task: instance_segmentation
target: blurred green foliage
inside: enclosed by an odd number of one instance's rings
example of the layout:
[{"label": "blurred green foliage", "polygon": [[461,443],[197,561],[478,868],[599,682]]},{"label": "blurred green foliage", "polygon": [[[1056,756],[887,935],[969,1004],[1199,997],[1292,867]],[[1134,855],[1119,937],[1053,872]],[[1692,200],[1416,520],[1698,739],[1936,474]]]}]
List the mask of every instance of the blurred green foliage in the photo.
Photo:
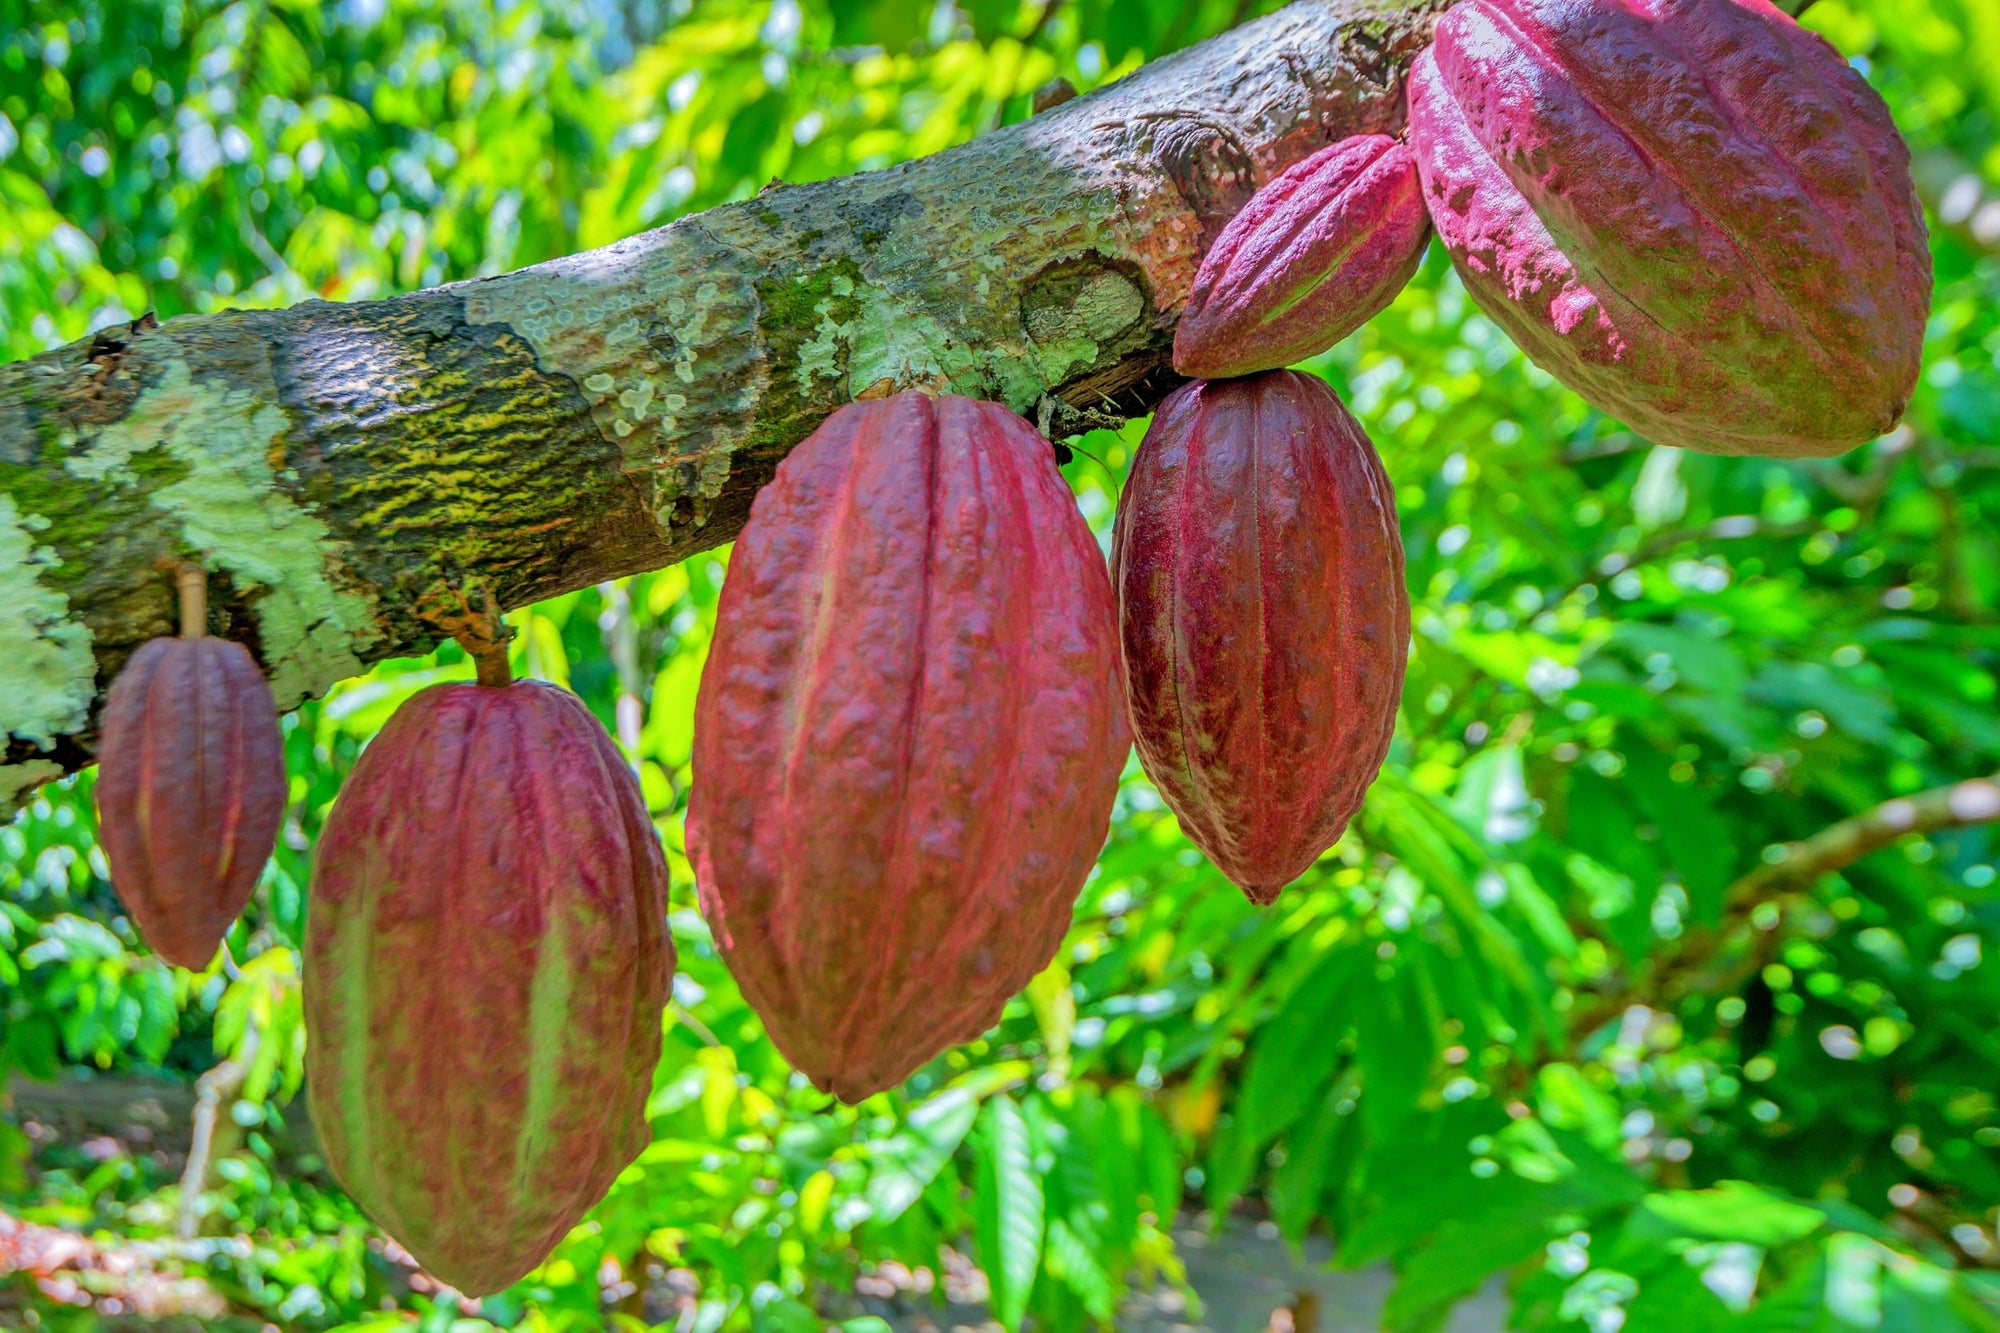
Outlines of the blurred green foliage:
[{"label": "blurred green foliage", "polygon": [[[0,835],[0,1074],[189,1083],[220,1060],[223,1130],[202,1192],[182,1198],[179,1157],[112,1138],[78,1141],[0,1117],[0,1202],[15,1219],[74,1230],[203,1284],[235,1315],[295,1328],[881,1330],[862,1297],[898,1287],[984,1299],[1005,1322],[1074,1330],[1112,1319],[1128,1283],[1179,1282],[1175,1215],[1232,1208],[1334,1239],[1338,1263],[1394,1265],[1389,1326],[1433,1330],[1457,1299],[1504,1274],[1520,1329],[2000,1329],[2000,972],[2000,903],[1990,825],[1915,837],[1766,903],[1730,889],[1779,847],[1880,802],[2000,768],[2000,262],[2000,2],[1987,0],[1822,0],[1809,14],[1887,95],[1932,189],[1938,284],[1924,379],[1905,429],[1836,462],[1734,461],[1649,448],[1536,372],[1468,302],[1437,251],[1392,309],[1317,364],[1365,420],[1399,486],[1417,638],[1392,760],[1348,839],[1269,910],[1254,910],[1191,849],[1134,766],[1067,948],[990,1035],[859,1108],[830,1106],[784,1067],[713,954],[680,849],[692,710],[725,553],[518,612],[517,670],[573,686],[636,760],[671,854],[682,966],[652,1103],[654,1143],[540,1272],[473,1310],[425,1285],[330,1183],[299,1127],[297,958],[312,839],[359,748],[410,691],[471,669],[458,652],[386,664],[288,718],[289,825],[225,968],[179,973],[148,954],[119,910],[94,841],[89,774],[49,790]],[[1059,73],[1086,89],[1258,10],[1229,0],[946,1],[930,8],[896,0],[340,0],[0,0],[0,349],[18,358],[134,315],[373,296],[509,268],[605,242],[762,186],[889,165],[1025,116],[1032,88]],[[111,1303],[19,1273],[0,1280],[0,1315],[70,1330],[118,1318]],[[1101,533],[1142,424],[1086,438],[1068,473]]]}]

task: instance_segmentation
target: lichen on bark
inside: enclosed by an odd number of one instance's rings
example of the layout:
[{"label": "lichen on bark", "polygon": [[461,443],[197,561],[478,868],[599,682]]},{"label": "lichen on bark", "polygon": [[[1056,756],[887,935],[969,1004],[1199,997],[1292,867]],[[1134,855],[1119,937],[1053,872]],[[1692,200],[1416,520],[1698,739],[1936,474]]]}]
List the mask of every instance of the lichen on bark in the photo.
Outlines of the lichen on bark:
[{"label": "lichen on bark", "polygon": [[131,485],[138,481],[127,472],[131,459],[159,452],[181,465],[181,476],[146,491],[149,504],[169,519],[179,551],[226,578],[254,610],[261,659],[280,707],[285,709],[358,671],[376,630],[370,600],[335,586],[326,568],[329,528],[277,487],[269,459],[287,424],[272,383],[197,381],[185,360],[173,360],[140,395],[129,415],[101,430],[88,445],[66,455],[65,470],[83,481]]},{"label": "lichen on bark", "polygon": [[12,495],[0,493],[0,641],[8,646],[7,670],[0,672],[0,731],[46,748],[53,745],[58,734],[79,730],[86,722],[93,697],[89,685],[92,660],[89,628],[69,615],[68,597],[45,582],[42,573],[58,557],[36,539],[36,528],[47,528],[47,518],[20,512]]}]

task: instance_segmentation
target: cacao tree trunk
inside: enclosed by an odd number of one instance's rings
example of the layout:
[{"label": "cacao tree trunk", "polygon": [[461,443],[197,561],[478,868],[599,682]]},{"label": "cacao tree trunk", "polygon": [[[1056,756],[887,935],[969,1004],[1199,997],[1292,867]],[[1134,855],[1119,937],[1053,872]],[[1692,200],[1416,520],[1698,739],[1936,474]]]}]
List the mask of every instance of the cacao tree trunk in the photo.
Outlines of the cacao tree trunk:
[{"label": "cacao tree trunk", "polygon": [[36,784],[92,762],[101,693],[139,643],[174,630],[174,564],[194,559],[213,572],[209,630],[249,644],[286,709],[383,657],[424,652],[439,637],[426,606],[490,593],[505,608],[673,561],[732,539],[779,458],[841,402],[921,385],[1004,402],[1059,436],[1144,413],[1178,381],[1168,364],[1173,328],[1206,242],[1256,187],[1307,153],[1350,134],[1402,129],[1404,69],[1424,44],[1444,0],[1306,0],[963,146],[886,170],[763,193],[603,248],[504,275],[372,302],[136,322],[0,370],[0,813]]}]

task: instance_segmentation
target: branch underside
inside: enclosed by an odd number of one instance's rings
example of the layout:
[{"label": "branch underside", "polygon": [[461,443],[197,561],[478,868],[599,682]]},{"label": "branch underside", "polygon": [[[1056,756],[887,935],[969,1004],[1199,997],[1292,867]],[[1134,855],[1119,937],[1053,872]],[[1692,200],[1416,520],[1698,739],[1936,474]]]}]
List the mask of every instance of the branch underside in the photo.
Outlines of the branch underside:
[{"label": "branch underside", "polygon": [[140,322],[0,369],[0,643],[11,665],[0,677],[0,811],[35,784],[92,762],[101,693],[140,642],[174,631],[174,564],[196,560],[212,571],[209,630],[249,644],[286,709],[384,657],[426,652],[438,637],[419,605],[444,589],[490,591],[505,608],[672,562],[732,539],[780,457],[842,402],[916,386],[1002,401],[1062,436],[1143,414],[1178,381],[1169,364],[1173,326],[1207,242],[1258,185],[1311,151],[1347,135],[1401,129],[1403,72],[1425,42],[1442,0],[1308,0],[1144,68],[1123,81],[941,154],[879,172],[765,192],[605,248],[496,277],[374,302]]}]

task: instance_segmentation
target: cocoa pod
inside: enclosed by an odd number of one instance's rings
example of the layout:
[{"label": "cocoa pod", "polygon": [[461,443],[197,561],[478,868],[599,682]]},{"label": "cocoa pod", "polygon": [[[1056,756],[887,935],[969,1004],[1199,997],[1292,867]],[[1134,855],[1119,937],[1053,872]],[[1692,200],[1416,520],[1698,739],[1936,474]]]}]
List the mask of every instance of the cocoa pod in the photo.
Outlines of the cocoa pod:
[{"label": "cocoa pod", "polygon": [[1162,401],[1135,456],[1120,502],[1112,551],[1126,693],[1141,762],[1192,841],[1255,902],[1267,903],[1338,839],[1383,763],[1394,727],[1409,645],[1409,612],[1393,491],[1367,434],[1324,381],[1298,372],[1274,371],[1247,378],[1190,382]]},{"label": "cocoa pod", "polygon": [[204,969],[251,895],[276,839],[288,799],[283,744],[272,692],[247,648],[231,640],[203,638],[157,638],[140,645],[111,686],[102,715],[96,799],[103,845],[114,888],[153,951],[181,968]]},{"label": "cocoa pod", "polygon": [[1419,266],[1430,234],[1415,164],[1408,147],[1386,135],[1353,136],[1310,155],[1261,188],[1227,225],[1205,255],[1174,337],[1173,364],[1184,375],[1221,379],[1284,367],[1332,347],[1389,304]]},{"label": "cocoa pod", "polygon": [[696,705],[688,842],[703,909],[732,972],[780,1051],[820,1088],[850,1103],[894,1085],[948,1046],[975,1038],[996,1021],[1006,1000],[1049,962],[1070,921],[1073,900],[1102,845],[1128,741],[1118,701],[1115,632],[1106,564],[1041,436],[1003,405],[908,392],[842,407],[778,466],[735,546]]},{"label": "cocoa pod", "polygon": [[1726,454],[1831,456],[1888,431],[1901,417],[1917,375],[1931,292],[1931,264],[1907,151],[1881,99],[1829,44],[1763,0],[1464,0],[1446,13],[1410,76],[1410,132],[1432,219],[1472,297],[1545,371],[1654,442]]},{"label": "cocoa pod", "polygon": [[431,685],[405,702],[362,754],[319,837],[304,949],[306,1058],[312,1119],[335,1177],[363,1209],[437,1277],[469,1295],[499,1291],[535,1267],[650,1140],[645,1113],[675,958],[665,921],[668,876],[658,838],[632,773],[594,716],[573,694],[543,683]]}]

